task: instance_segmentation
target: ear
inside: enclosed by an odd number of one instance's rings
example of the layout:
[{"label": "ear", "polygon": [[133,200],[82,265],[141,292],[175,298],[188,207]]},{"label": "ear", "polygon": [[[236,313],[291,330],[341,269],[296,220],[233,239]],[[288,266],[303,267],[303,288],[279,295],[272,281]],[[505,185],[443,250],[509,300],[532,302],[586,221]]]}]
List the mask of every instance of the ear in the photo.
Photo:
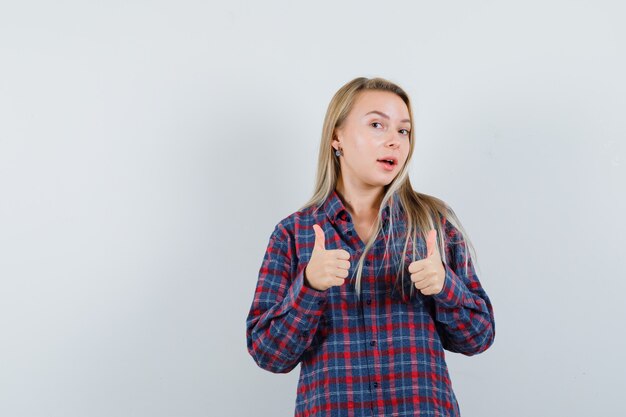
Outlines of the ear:
[{"label": "ear", "polygon": [[337,134],[335,130],[333,133],[331,144],[331,146],[336,150],[340,149],[339,148],[340,142]]}]

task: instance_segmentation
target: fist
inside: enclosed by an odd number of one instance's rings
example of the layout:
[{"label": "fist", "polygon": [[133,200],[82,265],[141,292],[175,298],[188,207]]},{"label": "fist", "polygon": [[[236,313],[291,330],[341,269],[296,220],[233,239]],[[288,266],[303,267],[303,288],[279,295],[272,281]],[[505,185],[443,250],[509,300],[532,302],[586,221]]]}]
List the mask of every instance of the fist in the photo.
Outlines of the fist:
[{"label": "fist", "polygon": [[350,264],[350,253],[343,249],[325,250],[325,238],[323,230],[319,225],[315,224],[313,227],[315,234],[315,241],[310,260],[306,267],[304,272],[305,282],[308,286],[319,291],[324,291],[333,286],[339,286],[343,284],[349,272]]},{"label": "fist", "polygon": [[429,231],[426,241],[427,251],[427,257],[423,259],[410,263],[408,269],[411,274],[410,279],[418,290],[425,295],[432,295],[440,293],[442,291],[445,278],[445,267],[442,261],[437,247],[436,240],[437,234],[435,229]]}]

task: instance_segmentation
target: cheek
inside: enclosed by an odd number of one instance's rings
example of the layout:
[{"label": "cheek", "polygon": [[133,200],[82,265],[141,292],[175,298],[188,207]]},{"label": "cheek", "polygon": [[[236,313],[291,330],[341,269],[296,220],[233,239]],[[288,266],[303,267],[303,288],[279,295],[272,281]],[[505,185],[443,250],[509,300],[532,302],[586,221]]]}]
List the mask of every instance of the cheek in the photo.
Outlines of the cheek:
[{"label": "cheek", "polygon": [[371,139],[370,141],[366,136],[362,135],[356,135],[353,137],[352,144],[352,148],[354,149],[356,153],[361,154],[367,153],[369,151]]},{"label": "cheek", "polygon": [[404,162],[406,162],[407,161],[410,148],[410,144],[408,142],[401,148],[402,152],[402,157]]},{"label": "cheek", "polygon": [[377,154],[375,148],[371,144],[366,141],[355,141],[353,149],[356,161],[360,165],[364,165],[371,166],[373,161],[375,162]]}]

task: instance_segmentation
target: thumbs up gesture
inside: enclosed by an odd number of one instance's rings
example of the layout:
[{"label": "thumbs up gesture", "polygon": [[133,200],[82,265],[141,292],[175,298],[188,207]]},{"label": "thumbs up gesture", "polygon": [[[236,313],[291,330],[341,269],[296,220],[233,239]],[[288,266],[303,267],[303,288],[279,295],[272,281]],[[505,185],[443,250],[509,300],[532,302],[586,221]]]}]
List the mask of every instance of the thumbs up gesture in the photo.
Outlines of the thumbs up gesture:
[{"label": "thumbs up gesture", "polygon": [[319,291],[323,291],[333,286],[339,286],[343,284],[348,274],[350,266],[350,253],[343,249],[325,250],[325,238],[323,230],[319,225],[315,224],[313,227],[315,234],[315,240],[313,250],[308,264],[304,271],[305,279],[305,283],[310,287]]},{"label": "thumbs up gesture", "polygon": [[442,291],[445,278],[445,267],[442,261],[437,247],[436,240],[437,234],[436,230],[432,229],[427,236],[426,242],[427,250],[427,257],[423,259],[413,262],[409,265],[408,269],[411,274],[410,278],[418,290],[425,295],[432,295],[440,293]]}]

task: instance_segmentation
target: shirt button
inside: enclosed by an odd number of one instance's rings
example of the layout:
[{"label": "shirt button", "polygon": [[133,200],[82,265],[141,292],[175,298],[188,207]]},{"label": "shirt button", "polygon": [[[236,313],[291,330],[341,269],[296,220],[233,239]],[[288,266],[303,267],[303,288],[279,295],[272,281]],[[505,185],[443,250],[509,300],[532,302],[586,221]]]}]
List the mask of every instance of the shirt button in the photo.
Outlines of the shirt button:
[{"label": "shirt button", "polygon": [[373,300],[370,299],[366,300],[367,305],[371,305],[372,301]]},{"label": "shirt button", "polygon": [[350,236],[352,236],[352,231],[348,231],[347,234]]},{"label": "shirt button", "polygon": [[371,346],[375,346],[376,345],[376,341],[371,341],[370,344]]},{"label": "shirt button", "polygon": [[376,382],[374,382],[373,385],[374,388],[377,388],[378,387],[378,383]]},{"label": "shirt button", "polygon": [[365,265],[368,266],[370,266],[370,261],[365,261]]}]

